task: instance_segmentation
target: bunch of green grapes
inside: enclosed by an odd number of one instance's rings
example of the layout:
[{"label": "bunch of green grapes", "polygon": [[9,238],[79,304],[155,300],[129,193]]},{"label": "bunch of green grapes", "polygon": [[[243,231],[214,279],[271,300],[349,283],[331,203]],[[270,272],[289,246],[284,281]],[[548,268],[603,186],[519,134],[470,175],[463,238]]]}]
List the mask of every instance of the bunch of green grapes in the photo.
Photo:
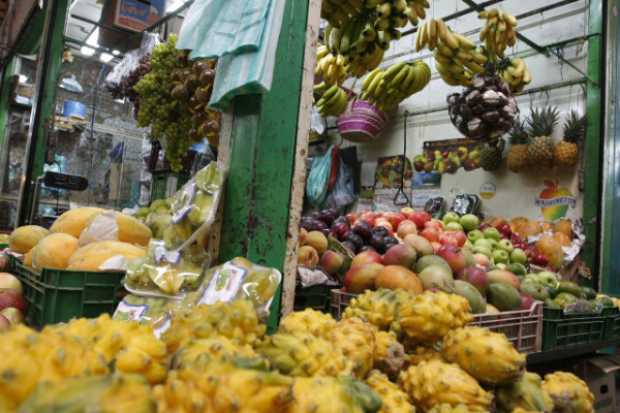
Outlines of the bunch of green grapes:
[{"label": "bunch of green grapes", "polygon": [[180,170],[182,166],[182,160],[188,151],[191,144],[190,131],[192,127],[192,116],[186,99],[179,99],[172,96],[172,91],[174,87],[174,74],[188,69],[191,65],[185,51],[176,49],[176,36],[171,35],[166,43],[159,44],[153,49],[151,59],[151,70],[133,87],[140,97],[140,106],[137,115],[137,123],[139,127],[150,127],[152,137],[160,141],[166,152],[166,157],[174,171]]}]

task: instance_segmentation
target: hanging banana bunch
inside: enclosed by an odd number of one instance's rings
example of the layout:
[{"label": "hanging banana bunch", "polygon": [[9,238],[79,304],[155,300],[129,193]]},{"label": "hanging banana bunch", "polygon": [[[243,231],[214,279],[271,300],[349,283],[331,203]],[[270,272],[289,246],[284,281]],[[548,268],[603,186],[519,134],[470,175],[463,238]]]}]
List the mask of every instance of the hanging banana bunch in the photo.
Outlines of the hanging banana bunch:
[{"label": "hanging banana bunch", "polygon": [[348,96],[345,90],[337,84],[334,84],[330,86],[323,82],[314,86],[314,92],[316,103],[315,105],[320,114],[324,117],[331,116],[338,116],[346,110],[348,103]]},{"label": "hanging banana bunch", "polygon": [[352,18],[362,13],[364,9],[364,0],[322,0],[321,17],[326,20],[332,25],[338,27],[342,27]]},{"label": "hanging banana bunch", "polygon": [[512,92],[514,93],[523,91],[524,87],[530,83],[532,79],[531,74],[523,59],[520,58],[510,59],[504,69],[500,68],[500,76],[509,86]]},{"label": "hanging banana bunch", "polygon": [[395,64],[384,70],[378,68],[372,71],[363,81],[361,97],[384,111],[390,111],[396,108],[398,104],[412,95],[422,90],[429,82],[431,78],[431,71],[428,65],[421,60],[417,60],[413,62],[403,62]]},{"label": "hanging banana bunch", "polygon": [[479,18],[486,20],[485,25],[481,31],[480,36],[480,40],[485,43],[486,49],[491,53],[491,57],[495,56],[500,58],[504,57],[505,49],[509,46],[515,46],[517,37],[516,34],[517,20],[514,16],[498,9],[484,10],[479,14]]},{"label": "hanging banana bunch", "polygon": [[325,45],[319,45],[317,52],[317,61],[315,69],[315,76],[321,76],[328,85],[341,84],[347,78],[347,65],[346,58],[342,55],[339,54],[334,56]]},{"label": "hanging banana bunch", "polygon": [[430,19],[423,24],[418,30],[416,41],[416,50],[419,51],[426,47],[431,50],[435,50],[434,55],[436,69],[444,81],[448,84],[454,86],[468,86],[476,73],[480,73],[484,72],[484,66],[487,61],[485,54],[481,50],[477,50],[475,44],[468,38],[452,31],[441,19]]}]

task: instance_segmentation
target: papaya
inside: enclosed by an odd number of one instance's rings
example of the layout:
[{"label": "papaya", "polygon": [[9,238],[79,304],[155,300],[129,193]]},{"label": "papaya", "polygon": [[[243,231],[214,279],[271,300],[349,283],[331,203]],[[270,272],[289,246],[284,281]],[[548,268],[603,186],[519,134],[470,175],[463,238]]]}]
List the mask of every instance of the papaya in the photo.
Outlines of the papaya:
[{"label": "papaya", "polygon": [[78,249],[69,260],[68,269],[72,270],[99,271],[101,265],[111,258],[117,256],[121,256],[128,261],[137,258],[145,257],[146,252],[144,248],[123,242],[115,241],[100,241],[91,243]]},{"label": "papaya", "polygon": [[31,250],[40,240],[49,234],[48,230],[42,227],[34,225],[28,225],[16,228],[10,235],[9,240],[9,248],[13,251],[22,254],[24,254]]},{"label": "papaya", "polygon": [[48,268],[55,269],[66,269],[70,258],[78,248],[78,239],[71,235],[63,233],[54,233],[47,236],[40,241],[34,249],[32,255],[32,264],[33,268],[38,269]]},{"label": "papaya", "polygon": [[478,289],[471,284],[465,281],[459,280],[454,280],[454,293],[463,297],[466,298],[470,305],[473,314],[485,313],[486,309],[486,301]]},{"label": "papaya", "polygon": [[491,283],[487,288],[487,297],[490,303],[501,311],[510,311],[519,309],[521,305],[521,297],[518,290],[510,285],[501,283]]},{"label": "papaya", "polygon": [[83,207],[70,210],[62,214],[54,223],[50,229],[54,233],[63,233],[71,235],[76,238],[79,238],[82,231],[91,221],[95,216],[105,211],[101,208],[89,207]]}]

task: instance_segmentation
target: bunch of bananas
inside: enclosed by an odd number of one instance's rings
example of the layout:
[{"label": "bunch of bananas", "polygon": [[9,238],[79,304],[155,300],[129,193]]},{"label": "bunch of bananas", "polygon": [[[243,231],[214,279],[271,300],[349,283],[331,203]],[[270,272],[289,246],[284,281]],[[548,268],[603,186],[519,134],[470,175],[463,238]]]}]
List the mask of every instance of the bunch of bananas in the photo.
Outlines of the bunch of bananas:
[{"label": "bunch of bananas", "polygon": [[325,45],[319,45],[317,53],[317,61],[314,75],[321,76],[328,85],[340,84],[347,78],[347,66],[346,58],[342,55],[339,54],[334,56]]},{"label": "bunch of bananas", "polygon": [[372,71],[365,79],[362,86],[362,99],[366,100],[384,111],[389,111],[396,108],[398,104],[410,96],[422,90],[429,82],[431,78],[431,71],[429,66],[421,60],[417,60],[413,62],[403,62],[392,65],[385,71],[378,68]]},{"label": "bunch of bananas", "polygon": [[516,42],[516,33],[517,21],[514,16],[497,9],[484,11],[479,14],[480,19],[486,19],[486,23],[480,34],[480,40],[484,42],[488,51],[498,57],[504,57],[504,52],[507,46],[514,46]]},{"label": "bunch of bananas", "polygon": [[500,76],[509,86],[513,93],[520,92],[524,89],[524,87],[530,83],[532,79],[531,75],[523,59],[519,58],[516,58],[509,61],[508,65],[502,70],[500,70]]},{"label": "bunch of bananas", "polygon": [[348,102],[348,93],[337,84],[329,85],[323,82],[314,86],[315,97],[319,100],[316,101],[316,106],[319,112],[323,117],[332,116],[338,116],[346,110]]},{"label": "bunch of bananas", "polygon": [[420,28],[416,40],[416,48],[418,51],[426,47],[432,50],[436,49],[434,53],[435,63],[437,71],[445,82],[450,85],[455,86],[461,85],[466,86],[470,85],[474,74],[484,72],[484,65],[487,61],[486,56],[480,50],[476,50],[475,44],[470,39],[457,33],[452,32],[448,26],[440,19],[431,19],[426,22]]},{"label": "bunch of bananas", "polygon": [[323,0],[323,15],[329,22],[324,32],[324,41],[331,53],[335,55],[343,55],[347,60],[350,74],[358,77],[378,66],[382,59],[384,51],[388,49],[391,41],[400,39],[401,33],[398,29],[404,27],[409,22],[415,25],[427,15],[425,9],[430,6],[428,0],[347,0],[336,5],[336,0]]}]

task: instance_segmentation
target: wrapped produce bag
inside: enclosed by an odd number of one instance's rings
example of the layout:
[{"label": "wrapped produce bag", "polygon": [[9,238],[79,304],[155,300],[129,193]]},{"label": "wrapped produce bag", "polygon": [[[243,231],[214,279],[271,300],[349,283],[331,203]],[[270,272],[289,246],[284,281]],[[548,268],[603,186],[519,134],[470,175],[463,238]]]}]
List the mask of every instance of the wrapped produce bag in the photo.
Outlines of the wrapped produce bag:
[{"label": "wrapped produce bag", "polygon": [[210,265],[211,258],[205,249],[208,232],[215,220],[221,196],[224,177],[215,162],[211,163],[201,170],[173,196],[170,207],[171,219],[161,232],[162,239],[152,239],[148,247],[148,252],[143,259],[135,260],[128,265],[125,281],[125,288],[133,293],[145,296],[159,296],[164,297],[182,295],[199,287],[206,268]]}]

